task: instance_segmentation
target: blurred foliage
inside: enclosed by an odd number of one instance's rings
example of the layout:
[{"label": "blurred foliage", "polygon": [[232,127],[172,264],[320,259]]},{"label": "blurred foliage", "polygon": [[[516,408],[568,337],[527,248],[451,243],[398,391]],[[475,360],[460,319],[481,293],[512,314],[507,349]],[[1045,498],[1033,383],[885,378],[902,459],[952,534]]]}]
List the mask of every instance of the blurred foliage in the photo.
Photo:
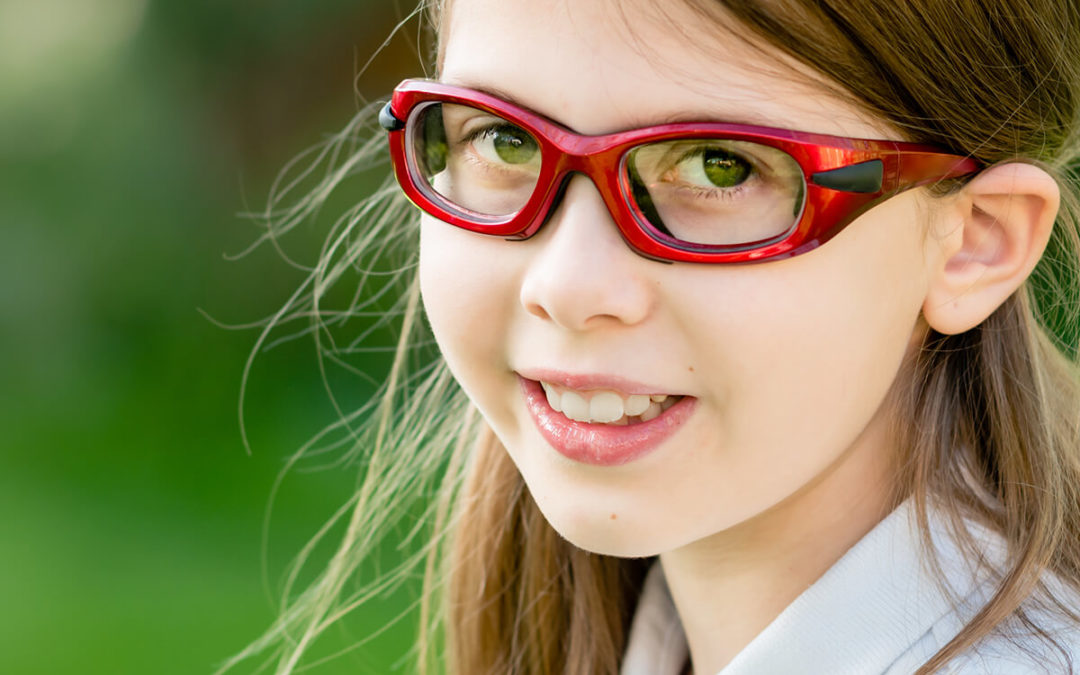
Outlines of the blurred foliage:
[{"label": "blurred foliage", "polygon": [[[275,501],[265,561],[261,544],[265,508],[284,457],[335,418],[317,370],[311,340],[288,341],[258,356],[250,381],[246,420],[253,453],[244,452],[236,415],[242,367],[258,333],[222,330],[199,311],[230,325],[256,321],[273,313],[304,276],[266,246],[234,262],[225,258],[254,242],[261,230],[234,214],[261,208],[276,173],[289,159],[345,124],[363,101],[384,98],[398,79],[420,72],[413,21],[358,79],[356,74],[411,6],[360,0],[185,0],[0,0],[0,483],[0,673],[205,673],[258,635],[275,617],[274,600],[288,561],[351,493],[355,472],[327,470],[288,477]],[[413,643],[409,620],[314,672],[325,673],[385,673]],[[352,620],[322,652],[345,648],[401,612],[414,588]],[[290,255],[313,263],[325,229],[317,223],[289,235]],[[357,378],[348,398],[361,401],[369,387]]]}]

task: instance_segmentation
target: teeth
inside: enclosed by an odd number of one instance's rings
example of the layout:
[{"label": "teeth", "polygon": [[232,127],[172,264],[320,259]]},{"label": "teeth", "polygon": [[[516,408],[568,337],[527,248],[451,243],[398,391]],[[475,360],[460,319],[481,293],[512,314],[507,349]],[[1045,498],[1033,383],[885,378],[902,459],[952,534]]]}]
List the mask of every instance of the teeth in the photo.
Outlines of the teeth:
[{"label": "teeth", "polygon": [[660,404],[653,401],[646,410],[641,415],[642,422],[646,422],[658,416],[663,410]]},{"label": "teeth", "polygon": [[562,412],[561,403],[561,397],[552,389],[546,386],[544,388],[549,405],[557,412]]},{"label": "teeth", "polygon": [[589,403],[589,416],[593,422],[610,423],[624,416],[624,407],[622,398],[612,392],[600,392],[592,397]]},{"label": "teeth", "polygon": [[647,395],[636,394],[625,397],[615,392],[608,390],[594,392],[589,398],[576,391],[562,389],[545,382],[541,382],[549,405],[554,410],[562,413],[567,417],[579,422],[612,424],[621,426],[634,422],[628,418],[639,418],[641,422],[653,419],[676,403],[679,397],[662,394]]},{"label": "teeth", "polygon": [[562,406],[561,412],[570,418],[579,421],[588,421],[589,417],[589,404],[584,398],[575,392],[567,391],[562,396],[561,402]]},{"label": "teeth", "polygon": [[624,404],[625,414],[629,416],[635,416],[640,415],[650,406],[650,397],[645,395],[631,395],[626,400]]}]

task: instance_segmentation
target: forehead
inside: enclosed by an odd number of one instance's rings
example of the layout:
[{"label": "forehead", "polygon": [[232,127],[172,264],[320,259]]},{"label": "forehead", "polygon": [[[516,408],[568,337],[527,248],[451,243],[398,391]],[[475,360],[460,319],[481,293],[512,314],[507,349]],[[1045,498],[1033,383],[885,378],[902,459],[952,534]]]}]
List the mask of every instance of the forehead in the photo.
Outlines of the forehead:
[{"label": "forehead", "polygon": [[444,26],[441,79],[449,83],[506,93],[521,104],[581,133],[596,134],[674,121],[713,120],[754,124],[853,137],[884,138],[894,136],[885,126],[828,92],[818,76],[769,47],[757,50],[740,37],[742,29],[718,10],[707,15],[680,1],[657,3],[647,0],[452,0]]}]

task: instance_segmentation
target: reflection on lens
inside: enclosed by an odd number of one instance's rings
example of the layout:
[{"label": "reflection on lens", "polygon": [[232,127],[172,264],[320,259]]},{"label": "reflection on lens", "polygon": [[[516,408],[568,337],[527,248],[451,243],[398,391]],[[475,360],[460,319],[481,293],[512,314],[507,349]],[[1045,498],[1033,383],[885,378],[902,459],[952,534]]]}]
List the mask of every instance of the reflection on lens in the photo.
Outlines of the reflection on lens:
[{"label": "reflection on lens", "polygon": [[459,209],[488,216],[508,216],[520,210],[530,198],[537,184],[541,161],[540,145],[530,133],[508,121],[481,110],[457,104],[435,103],[422,108],[410,122],[411,155],[415,167],[433,193]]},{"label": "reflection on lens", "polygon": [[687,139],[651,143],[636,147],[627,154],[624,168],[632,200],[654,234],[680,242],[719,246],[745,244],[772,239],[784,234],[793,226],[802,211],[804,195],[804,179],[800,166],[791,156],[776,148],[752,142],[723,139]]}]

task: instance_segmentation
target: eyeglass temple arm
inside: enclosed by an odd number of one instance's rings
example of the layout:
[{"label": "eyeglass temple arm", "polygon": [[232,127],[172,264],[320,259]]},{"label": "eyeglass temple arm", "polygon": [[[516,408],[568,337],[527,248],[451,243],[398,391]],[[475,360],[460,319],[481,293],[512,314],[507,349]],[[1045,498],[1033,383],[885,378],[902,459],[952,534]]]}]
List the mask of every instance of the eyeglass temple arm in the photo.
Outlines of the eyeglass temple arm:
[{"label": "eyeglass temple arm", "polygon": [[866,193],[891,192],[923,185],[937,181],[964,176],[979,171],[979,165],[973,158],[929,152],[901,152],[887,158],[888,168],[882,159],[874,159],[812,174],[809,180],[816,185],[839,191],[854,193]]}]

